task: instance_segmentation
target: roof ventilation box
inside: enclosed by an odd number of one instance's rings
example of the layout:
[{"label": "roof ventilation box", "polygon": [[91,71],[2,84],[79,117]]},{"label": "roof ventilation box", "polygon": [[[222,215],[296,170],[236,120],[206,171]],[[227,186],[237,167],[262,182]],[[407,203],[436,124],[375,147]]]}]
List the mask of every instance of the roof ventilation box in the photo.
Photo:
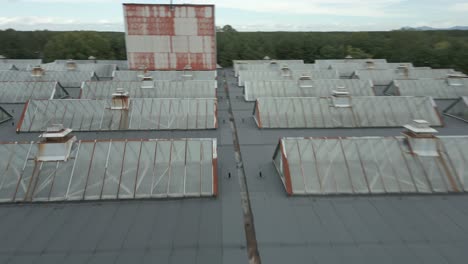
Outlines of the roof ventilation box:
[{"label": "roof ventilation box", "polygon": [[187,80],[192,80],[193,78],[192,67],[190,65],[186,65],[184,68],[182,76],[182,79]]},{"label": "roof ventilation box", "polygon": [[75,61],[71,60],[68,60],[66,63],[66,67],[68,71],[75,71],[77,69],[77,65]]},{"label": "roof ventilation box", "polygon": [[349,92],[344,86],[339,86],[341,87],[337,87],[337,89],[332,91],[332,96],[333,106],[336,107],[340,108],[351,107],[351,98]]},{"label": "roof ventilation box", "polygon": [[374,61],[370,60],[366,61],[366,68],[369,69],[374,69],[375,67]]},{"label": "roof ventilation box", "polygon": [[447,82],[449,86],[463,86],[464,84],[463,80],[462,79],[467,77],[460,75],[452,74],[447,76]]},{"label": "roof ventilation box", "polygon": [[278,63],[275,61],[271,61],[268,65],[269,70],[277,71],[278,69]]},{"label": "roof ventilation box", "polygon": [[50,127],[48,127],[46,131],[38,137],[44,139],[38,143],[38,153],[36,159],[38,161],[67,161],[70,155],[73,145],[76,140],[76,137],[70,134],[73,130],[68,128],[66,129],[60,124],[55,124]]},{"label": "roof ventilation box", "polygon": [[300,88],[312,88],[313,86],[313,84],[311,76],[303,75],[299,78],[298,83]]},{"label": "roof ventilation box", "polygon": [[32,68],[31,75],[33,77],[42,77],[44,74],[44,69],[40,66],[35,66]]},{"label": "roof ventilation box", "polygon": [[292,75],[291,69],[286,65],[283,65],[281,68],[281,76],[286,78],[290,78]]},{"label": "roof ventilation box", "polygon": [[129,108],[129,93],[123,90],[125,89],[121,88],[117,88],[115,93],[112,94],[112,98],[111,107],[112,110],[128,110]]},{"label": "roof ventilation box", "polygon": [[439,156],[438,150],[437,139],[434,134],[438,133],[438,131],[430,127],[428,122],[424,120],[414,120],[412,123],[404,126],[408,131],[403,132],[404,137],[405,136],[411,152],[412,153],[422,156]]},{"label": "roof ventilation box", "polygon": [[401,64],[403,65],[399,65],[396,69],[397,74],[405,75],[404,76],[405,78],[409,78],[409,69],[407,65]]},{"label": "roof ventilation box", "polygon": [[154,88],[154,84],[153,77],[151,76],[143,76],[141,88],[145,89],[149,89]]}]

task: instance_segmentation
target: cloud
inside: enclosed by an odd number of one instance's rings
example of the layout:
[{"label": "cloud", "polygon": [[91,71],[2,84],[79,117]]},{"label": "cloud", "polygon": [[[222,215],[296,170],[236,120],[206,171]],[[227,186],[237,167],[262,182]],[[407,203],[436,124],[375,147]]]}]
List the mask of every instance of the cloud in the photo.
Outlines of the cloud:
[{"label": "cloud", "polygon": [[452,11],[459,12],[468,12],[468,3],[458,3],[453,5],[448,8]]}]

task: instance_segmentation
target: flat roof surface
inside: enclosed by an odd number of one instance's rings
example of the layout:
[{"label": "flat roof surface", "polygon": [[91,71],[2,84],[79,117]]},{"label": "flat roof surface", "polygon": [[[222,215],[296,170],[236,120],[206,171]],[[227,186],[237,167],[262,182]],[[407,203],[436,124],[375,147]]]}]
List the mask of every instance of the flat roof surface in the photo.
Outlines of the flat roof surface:
[{"label": "flat roof surface", "polygon": [[[195,131],[136,131],[74,132],[78,139],[173,138],[218,138],[218,156],[219,194],[217,198],[60,203],[0,205],[0,235],[4,238],[0,242],[0,262],[15,263],[248,263],[241,195],[228,112],[228,105],[222,77],[226,73],[230,100],[236,124],[248,188],[248,197],[251,205],[259,254],[263,263],[288,263],[292,260],[299,263],[458,263],[468,260],[468,195],[405,195],[310,197],[288,197],[273,164],[272,157],[280,137],[335,136],[399,136],[404,128],[312,129],[258,129],[252,116],[253,102],[244,102],[242,88],[237,87],[232,68],[218,71],[218,129]],[[38,133],[15,133],[15,126],[10,122],[0,124],[0,141],[18,141],[37,140]],[[443,115],[445,127],[437,128],[440,135],[465,135],[468,127],[465,122]],[[18,122],[23,105],[1,105],[14,116],[13,122]]]}]

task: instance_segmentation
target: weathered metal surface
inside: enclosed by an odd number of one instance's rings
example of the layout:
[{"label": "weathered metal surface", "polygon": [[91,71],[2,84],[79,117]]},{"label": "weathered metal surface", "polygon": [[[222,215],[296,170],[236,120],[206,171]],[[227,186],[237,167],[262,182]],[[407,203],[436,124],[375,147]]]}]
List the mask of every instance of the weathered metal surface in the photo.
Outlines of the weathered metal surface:
[{"label": "weathered metal surface", "polygon": [[[274,164],[281,177],[287,192],[292,195],[369,194],[402,193],[437,193],[460,192],[468,191],[468,175],[465,169],[468,141],[468,136],[446,136],[448,137],[432,138],[437,147],[437,156],[422,156],[412,152],[403,137],[319,138],[282,138],[273,157]],[[288,167],[284,165],[287,160]]]},{"label": "weathered metal surface", "polygon": [[350,97],[350,107],[338,107],[333,105],[333,97],[300,97],[268,98],[266,97],[258,98],[254,110],[254,118],[260,128],[309,128],[370,127],[399,127],[409,123],[415,119],[420,119],[427,120],[433,126],[442,126],[443,122],[440,116],[433,100],[429,97],[389,97],[376,96],[372,97]]},{"label": "weathered metal surface", "polygon": [[142,88],[143,82],[139,81],[95,81],[83,82],[82,89],[82,94],[81,98],[86,99],[108,99],[115,92],[117,88],[122,88],[129,93],[130,98],[216,98],[216,81],[212,81],[152,81],[153,88]]},{"label": "weathered metal surface", "polygon": [[65,161],[38,161],[42,146],[35,143],[14,143],[0,144],[0,155],[5,158],[0,160],[0,169],[2,177],[2,185],[0,185],[0,202],[88,200],[183,197],[207,197],[216,196],[215,188],[217,168],[213,166],[216,155],[216,139],[143,139],[141,140],[116,140],[80,141],[74,144],[69,159]]},{"label": "weathered metal surface", "polygon": [[314,80],[307,80],[307,83],[302,83],[299,81],[290,80],[276,81],[245,81],[244,87],[244,97],[246,101],[254,101],[258,98],[263,97],[315,97],[328,96],[332,95],[332,91],[337,89],[339,87],[345,87],[351,96],[374,96],[375,94],[373,88],[372,82],[367,80],[349,79],[316,79]]},{"label": "weathered metal surface", "polygon": [[30,99],[60,99],[68,97],[68,93],[59,83],[54,81],[26,82],[0,82],[0,103],[23,103]]},{"label": "weathered metal surface", "polygon": [[126,33],[126,40],[127,56],[130,69],[139,69],[143,67],[149,70],[183,70],[185,66],[190,65],[193,70],[216,70],[216,64],[215,10],[213,5],[161,5],[139,4],[124,4],[124,10]]},{"label": "weathered metal surface", "polygon": [[173,98],[135,98],[128,101],[129,110],[111,110],[111,99],[103,100],[74,99],[66,100],[30,100],[25,106],[24,111],[17,128],[17,132],[43,131],[51,124],[59,123],[76,131],[101,131],[124,130],[169,130],[213,129],[217,128],[217,98],[209,98],[205,99],[199,98],[195,99]]},{"label": "weathered metal surface", "polygon": [[463,96],[468,96],[468,78],[450,78],[448,79],[430,79],[408,80],[396,80],[384,91],[388,95],[415,96],[429,96],[435,99],[457,99]]}]

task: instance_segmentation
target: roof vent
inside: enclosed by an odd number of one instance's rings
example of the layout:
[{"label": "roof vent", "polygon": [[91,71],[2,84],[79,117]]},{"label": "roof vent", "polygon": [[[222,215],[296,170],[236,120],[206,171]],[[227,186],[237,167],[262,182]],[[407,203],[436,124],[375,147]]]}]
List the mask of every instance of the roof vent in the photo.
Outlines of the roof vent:
[{"label": "roof vent", "polygon": [[88,60],[96,60],[96,57],[92,56],[90,56],[89,55]]},{"label": "roof vent", "polygon": [[351,98],[348,90],[343,86],[340,86],[336,88],[338,89],[332,91],[332,94],[333,106],[336,107],[340,108],[351,107]]},{"label": "roof vent", "polygon": [[375,68],[375,64],[374,61],[370,60],[368,60],[367,62],[366,60],[366,65],[367,69],[371,69]]},{"label": "roof vent", "polygon": [[312,88],[313,86],[313,84],[311,76],[303,75],[302,74],[298,81],[300,89],[301,88]]},{"label": "roof vent", "polygon": [[184,68],[182,78],[185,80],[189,80],[193,78],[192,68],[191,65],[187,64]]},{"label": "roof vent", "polygon": [[129,93],[123,90],[125,89],[122,88],[117,88],[116,91],[112,95],[111,109],[114,110],[128,110],[129,108]]},{"label": "roof vent", "polygon": [[38,143],[38,152],[36,158],[37,161],[67,161],[70,155],[73,144],[76,140],[75,136],[71,135],[72,129],[67,128],[65,129],[62,124],[53,124],[52,126],[47,128],[45,132],[38,137],[44,139]]},{"label": "roof vent", "polygon": [[266,56],[262,59],[265,60],[271,60],[269,56]]},{"label": "roof vent", "polygon": [[154,88],[154,84],[153,77],[151,76],[143,76],[141,88],[147,89],[148,88]]},{"label": "roof vent", "polygon": [[348,55],[344,58],[347,60],[353,59],[354,58],[350,55]]},{"label": "roof vent", "polygon": [[447,77],[447,82],[449,86],[462,86],[465,84],[462,82],[462,78],[466,78],[466,76],[454,74],[449,74]]},{"label": "roof vent", "polygon": [[31,76],[34,77],[42,77],[44,74],[44,70],[41,66],[37,65],[39,66],[34,66],[32,69]]},{"label": "roof vent", "polygon": [[66,67],[68,71],[75,71],[77,69],[77,65],[76,62],[70,59],[70,61],[69,59],[66,63]]},{"label": "roof vent", "polygon": [[413,123],[403,126],[408,130],[402,133],[405,136],[411,152],[412,153],[422,156],[439,156],[436,137],[433,135],[439,132],[438,131],[430,127],[428,122],[424,120],[413,120]]},{"label": "roof vent", "polygon": [[291,77],[292,75],[292,73],[290,69],[287,65],[283,65],[281,68],[281,73],[282,77]]},{"label": "roof vent", "polygon": [[0,55],[0,59],[6,59],[6,57],[2,55]]},{"label": "roof vent", "polygon": [[405,78],[408,78],[409,76],[409,70],[408,65],[407,65],[402,64],[400,65],[396,68],[396,72],[400,74],[403,74]]}]

